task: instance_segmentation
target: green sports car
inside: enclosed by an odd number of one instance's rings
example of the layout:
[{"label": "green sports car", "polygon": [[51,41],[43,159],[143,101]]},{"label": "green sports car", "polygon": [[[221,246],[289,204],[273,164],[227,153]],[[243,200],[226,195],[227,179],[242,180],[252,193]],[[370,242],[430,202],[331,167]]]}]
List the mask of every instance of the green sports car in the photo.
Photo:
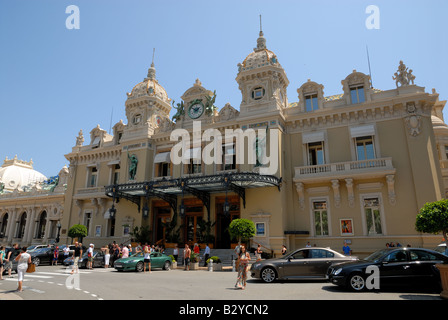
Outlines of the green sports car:
[{"label": "green sports car", "polygon": [[[140,272],[144,272],[144,253],[140,252],[132,255],[127,258],[123,258],[119,259],[114,262],[114,268],[118,271],[123,271],[134,270]],[[154,252],[150,254],[151,258],[151,270],[157,268],[161,268],[164,270],[170,270],[172,262],[171,258],[163,253],[158,252]],[[147,269],[148,271],[148,264]]]}]

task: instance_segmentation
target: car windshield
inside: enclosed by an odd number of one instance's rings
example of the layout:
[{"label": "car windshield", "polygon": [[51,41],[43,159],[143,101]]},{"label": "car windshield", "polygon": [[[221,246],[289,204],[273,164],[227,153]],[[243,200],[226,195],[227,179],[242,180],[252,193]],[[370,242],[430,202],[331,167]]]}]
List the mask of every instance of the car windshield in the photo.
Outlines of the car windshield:
[{"label": "car windshield", "polygon": [[143,255],[143,253],[141,252],[137,252],[139,253],[136,253],[130,256],[131,257],[142,257]]},{"label": "car windshield", "polygon": [[390,250],[384,249],[382,249],[374,252],[365,258],[363,259],[370,262],[375,262],[382,258],[382,257],[388,253],[390,253]]}]

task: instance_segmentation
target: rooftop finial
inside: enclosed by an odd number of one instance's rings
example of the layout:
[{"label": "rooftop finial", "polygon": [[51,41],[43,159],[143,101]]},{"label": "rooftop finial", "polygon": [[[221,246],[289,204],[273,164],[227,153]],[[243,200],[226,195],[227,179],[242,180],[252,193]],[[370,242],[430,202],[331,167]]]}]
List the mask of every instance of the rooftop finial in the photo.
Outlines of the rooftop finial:
[{"label": "rooftop finial", "polygon": [[153,48],[153,53],[151,67],[148,69],[147,80],[148,78],[154,80],[156,76],[156,71],[154,65],[154,60],[155,48]]},{"label": "rooftop finial", "polygon": [[260,20],[260,27],[259,38],[257,40],[257,48],[253,50],[259,51],[258,50],[266,49],[266,40],[263,36],[262,26],[262,22],[261,15],[259,16]]},{"label": "rooftop finial", "polygon": [[154,62],[155,48],[153,48],[153,52],[152,59],[151,67],[154,67]]}]

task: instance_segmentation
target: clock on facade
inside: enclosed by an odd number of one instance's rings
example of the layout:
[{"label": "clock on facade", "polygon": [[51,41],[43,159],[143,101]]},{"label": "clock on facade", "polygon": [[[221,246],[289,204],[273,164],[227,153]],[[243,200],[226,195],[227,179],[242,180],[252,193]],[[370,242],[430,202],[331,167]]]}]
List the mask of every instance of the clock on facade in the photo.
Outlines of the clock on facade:
[{"label": "clock on facade", "polygon": [[203,113],[204,111],[204,107],[202,103],[194,103],[196,104],[192,104],[189,108],[188,113],[190,117],[190,118],[195,119],[199,118]]}]

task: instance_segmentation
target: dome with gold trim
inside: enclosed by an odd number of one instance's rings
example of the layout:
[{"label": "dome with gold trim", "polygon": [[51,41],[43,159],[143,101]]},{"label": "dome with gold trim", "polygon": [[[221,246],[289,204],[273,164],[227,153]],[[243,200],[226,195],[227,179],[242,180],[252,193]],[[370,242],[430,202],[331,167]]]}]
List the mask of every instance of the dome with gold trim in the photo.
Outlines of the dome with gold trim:
[{"label": "dome with gold trim", "polygon": [[11,192],[17,188],[22,188],[29,185],[42,182],[48,179],[43,174],[33,169],[32,163],[33,164],[32,160],[28,162],[18,159],[16,155],[13,159],[5,158],[3,165],[0,168],[0,192]]},{"label": "dome with gold trim", "polygon": [[439,134],[448,134],[448,125],[441,119],[435,115],[432,115],[431,118],[433,129],[436,135]]},{"label": "dome with gold trim", "polygon": [[169,98],[167,93],[165,89],[161,86],[156,78],[156,71],[154,67],[154,63],[153,62],[148,70],[148,74],[146,78],[141,82],[134,86],[134,87],[130,93],[127,93],[128,100],[134,99],[142,97],[156,97],[167,103],[170,103],[171,99]]},{"label": "dome with gold trim", "polygon": [[278,63],[277,56],[273,52],[267,49],[266,44],[266,40],[263,35],[263,31],[260,31],[259,36],[257,40],[257,46],[245,59],[242,64],[238,64],[239,72],[246,71],[265,66],[271,65],[280,66],[279,61]]}]

